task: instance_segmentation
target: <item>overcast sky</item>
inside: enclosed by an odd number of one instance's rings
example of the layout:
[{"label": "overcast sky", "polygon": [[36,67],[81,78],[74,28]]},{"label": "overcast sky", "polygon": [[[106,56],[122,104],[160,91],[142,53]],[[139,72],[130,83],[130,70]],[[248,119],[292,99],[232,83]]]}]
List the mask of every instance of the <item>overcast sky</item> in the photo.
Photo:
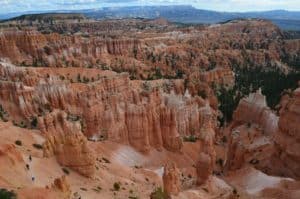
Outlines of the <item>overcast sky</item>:
[{"label": "overcast sky", "polygon": [[143,6],[150,5],[185,5],[189,4],[201,9],[205,9],[223,11],[251,11],[272,10],[276,9],[295,10],[300,11],[300,0],[0,0],[0,14],[15,12],[26,11],[60,10],[89,9],[105,7],[116,6],[134,6],[139,5]]}]

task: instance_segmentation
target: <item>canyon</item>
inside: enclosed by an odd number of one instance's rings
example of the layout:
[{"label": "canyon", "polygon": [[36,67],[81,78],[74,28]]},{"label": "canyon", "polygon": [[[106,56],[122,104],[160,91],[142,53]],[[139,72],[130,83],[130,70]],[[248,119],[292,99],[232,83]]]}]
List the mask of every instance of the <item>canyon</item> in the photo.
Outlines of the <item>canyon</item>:
[{"label": "canyon", "polygon": [[[0,24],[0,187],[13,192],[21,199],[82,198],[153,198],[203,199],[210,198],[300,198],[299,169],[300,99],[299,70],[300,43],[298,39],[287,38],[283,31],[269,21],[256,19],[248,20],[236,20],[214,25],[184,25],[169,22],[163,19],[149,20],[141,19],[104,20],[100,21],[83,19],[77,20],[60,20],[47,23],[7,22]],[[268,89],[267,84],[274,86],[277,80],[270,75],[268,81],[260,81],[261,89],[250,81],[249,85],[239,84],[245,69],[259,69],[259,73],[277,73],[285,84],[280,84],[280,91]],[[274,99],[275,107],[269,105],[269,99]],[[226,115],[232,111],[231,119]]]}]

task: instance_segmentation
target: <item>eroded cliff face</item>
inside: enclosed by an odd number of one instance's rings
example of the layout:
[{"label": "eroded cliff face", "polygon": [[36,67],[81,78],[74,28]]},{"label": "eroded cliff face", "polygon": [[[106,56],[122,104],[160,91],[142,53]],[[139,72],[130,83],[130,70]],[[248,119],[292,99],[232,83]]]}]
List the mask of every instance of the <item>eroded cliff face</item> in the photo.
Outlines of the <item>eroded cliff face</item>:
[{"label": "eroded cliff face", "polygon": [[243,98],[234,114],[234,120],[228,129],[230,132],[230,139],[228,145],[229,145],[226,162],[227,169],[234,170],[242,168],[246,164],[252,165],[268,174],[294,178],[299,178],[299,161],[298,152],[299,146],[298,139],[299,127],[298,129],[299,109],[299,89],[297,89],[289,96],[287,95],[283,96],[280,105],[281,108],[278,116],[269,109],[265,103],[265,97],[258,92],[253,94],[250,94],[248,98]]},{"label": "eroded cliff face", "polygon": [[1,62],[0,69],[1,67],[1,80],[2,80],[0,84],[1,90],[0,92],[2,104],[16,122],[20,122],[21,118],[25,122],[31,121],[31,117],[42,114],[48,111],[53,108],[59,108],[64,110],[66,105],[66,99],[72,99],[70,93],[65,84],[64,84],[57,78],[44,78],[34,71],[22,68],[18,68],[12,64]]},{"label": "eroded cliff face", "polygon": [[57,112],[55,111],[45,116],[38,119],[40,131],[46,136],[46,141],[43,146],[44,154],[45,157],[50,157],[56,155],[58,163],[62,165],[70,168],[87,177],[92,177],[95,171],[95,157],[93,153],[87,144],[87,140],[81,132],[81,128],[79,123],[73,123],[67,120],[67,114],[63,112]]},{"label": "eroded cliff face", "polygon": [[[76,120],[81,120],[83,133],[90,139],[95,140],[109,140],[121,143],[129,144],[139,150],[146,152],[152,147],[158,149],[166,148],[171,151],[177,152],[181,150],[182,144],[181,137],[184,136],[194,135],[198,136],[202,130],[209,127],[214,130],[217,125],[216,118],[218,113],[209,107],[208,103],[198,97],[193,97],[187,93],[186,95],[176,94],[171,86],[170,93],[164,91],[163,87],[155,87],[151,82],[135,81],[130,81],[127,74],[117,74],[113,73],[108,76],[100,73],[99,78],[90,84],[76,83],[71,84],[65,81],[60,80],[57,76],[49,75],[45,77],[41,74],[36,73],[33,68],[28,69],[18,68],[13,65],[2,63],[2,75],[9,78],[1,82],[2,89],[1,94],[4,109],[14,118],[18,118],[18,123],[23,121],[29,126],[34,117],[46,114],[54,109],[59,109],[68,112],[68,117],[72,118]],[[27,76],[28,73],[32,75]]]},{"label": "eroded cliff face", "polygon": [[266,101],[266,97],[262,94],[260,88],[256,93],[252,93],[247,97],[242,99],[234,113],[233,118],[233,124],[231,125],[235,126],[239,124],[247,123],[253,123],[259,125],[265,132],[267,134],[271,135],[275,133],[278,129],[278,117],[267,105]]},{"label": "eroded cliff face", "polygon": [[22,30],[24,31],[12,30],[2,32],[0,36],[1,50],[1,57],[9,59],[15,63],[32,66],[48,66],[52,67],[71,66],[87,66],[91,64],[96,64],[96,61],[104,55],[121,55],[132,54],[132,49],[138,49],[140,44],[139,40],[129,39],[101,39],[97,38],[89,39],[85,39],[80,36],[64,36],[56,33],[50,34],[41,34],[40,32],[33,29]]},{"label": "eroded cliff face", "polygon": [[299,124],[300,120],[300,90],[298,87],[293,93],[290,97],[282,102],[282,106],[280,110],[280,117],[278,125],[279,125],[279,130],[275,136],[275,141],[277,152],[274,156],[274,158],[279,159],[277,167],[277,171],[274,171],[279,175],[287,176],[292,177],[299,179],[300,175],[299,170],[300,165],[299,164],[300,156],[299,152],[300,148],[300,144],[299,140],[300,130]]},{"label": "eroded cliff face", "polygon": [[233,120],[229,126],[224,132],[228,132],[229,141],[226,162],[226,169],[233,170],[240,169],[247,164],[249,164],[268,173],[268,168],[271,163],[272,165],[272,156],[275,151],[273,136],[278,132],[278,117],[267,105],[265,96],[264,96],[259,89],[256,93],[251,93],[249,96],[242,99],[239,104],[233,115]]}]

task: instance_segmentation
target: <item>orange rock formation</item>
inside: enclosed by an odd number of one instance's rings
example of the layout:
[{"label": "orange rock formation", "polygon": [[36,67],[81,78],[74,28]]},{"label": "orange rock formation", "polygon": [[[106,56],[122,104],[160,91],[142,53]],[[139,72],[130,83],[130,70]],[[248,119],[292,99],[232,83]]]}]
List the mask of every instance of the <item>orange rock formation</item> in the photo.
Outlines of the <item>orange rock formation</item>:
[{"label": "orange rock formation", "polygon": [[163,178],[164,190],[168,196],[174,195],[178,195],[181,189],[180,178],[180,172],[175,163],[169,163],[165,165],[164,169]]}]

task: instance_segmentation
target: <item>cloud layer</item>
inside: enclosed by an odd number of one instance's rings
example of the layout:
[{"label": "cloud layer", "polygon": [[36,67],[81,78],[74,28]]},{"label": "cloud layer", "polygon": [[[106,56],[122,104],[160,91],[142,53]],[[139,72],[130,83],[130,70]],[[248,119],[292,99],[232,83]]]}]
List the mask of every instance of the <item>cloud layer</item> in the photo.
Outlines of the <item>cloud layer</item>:
[{"label": "cloud layer", "polygon": [[205,9],[224,11],[249,11],[272,10],[277,9],[296,10],[300,10],[300,0],[188,0],[190,1],[182,0],[0,0],[0,14],[15,12],[30,11],[60,10],[90,9],[97,8],[115,6],[135,6],[139,5],[143,6],[150,5],[178,5],[187,4],[192,5],[198,8]]}]

